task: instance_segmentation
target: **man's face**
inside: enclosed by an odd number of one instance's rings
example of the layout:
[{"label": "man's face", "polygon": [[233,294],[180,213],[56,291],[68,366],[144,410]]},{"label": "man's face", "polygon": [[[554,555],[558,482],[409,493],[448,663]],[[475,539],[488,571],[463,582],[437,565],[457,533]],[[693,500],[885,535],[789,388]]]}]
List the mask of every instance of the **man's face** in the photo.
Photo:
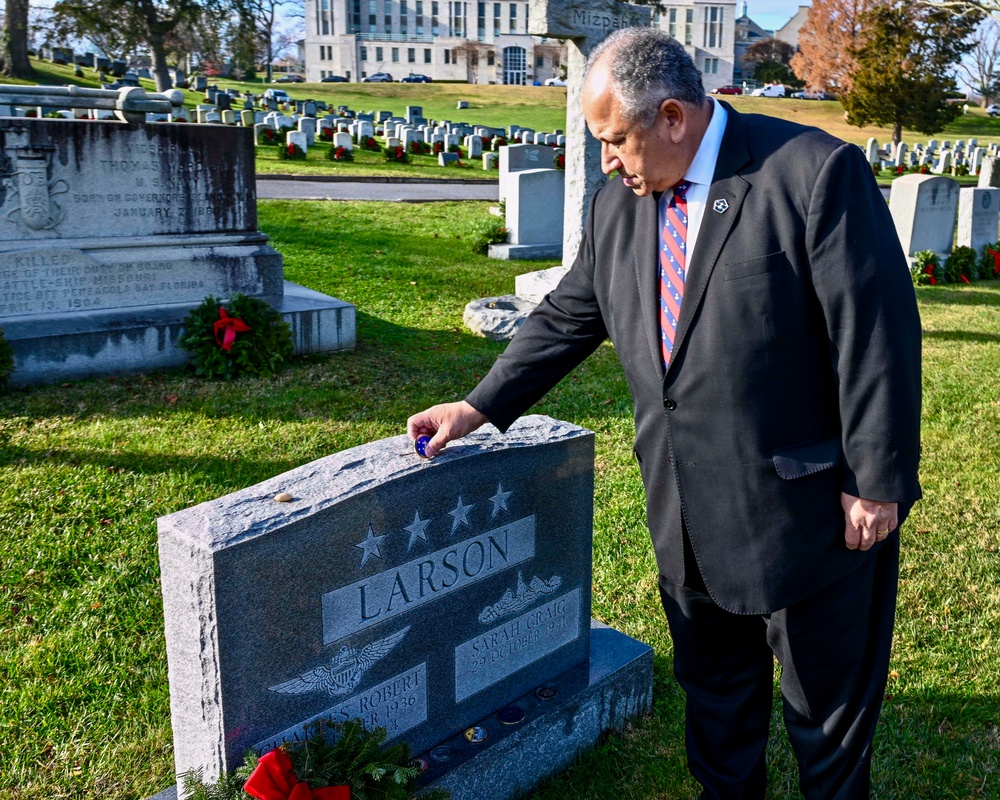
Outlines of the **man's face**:
[{"label": "man's face", "polygon": [[678,124],[683,128],[684,121],[672,113],[679,106],[673,101],[666,102],[658,111],[656,119],[648,129],[625,121],[620,114],[620,104],[613,90],[607,70],[598,62],[592,69],[584,86],[582,100],[584,113],[590,132],[601,144],[602,171],[608,175],[618,170],[626,186],[639,196],[646,196],[655,191],[664,191],[682,180],[688,165],[678,144]]}]

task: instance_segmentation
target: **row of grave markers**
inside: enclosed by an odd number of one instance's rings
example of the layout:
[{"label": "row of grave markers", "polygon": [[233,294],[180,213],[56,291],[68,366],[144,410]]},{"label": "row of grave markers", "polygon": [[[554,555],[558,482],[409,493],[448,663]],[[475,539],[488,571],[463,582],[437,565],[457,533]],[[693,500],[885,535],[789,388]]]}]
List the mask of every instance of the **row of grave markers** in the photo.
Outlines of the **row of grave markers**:
[{"label": "row of grave markers", "polygon": [[906,142],[900,142],[896,145],[890,142],[882,149],[877,139],[873,137],[868,140],[865,148],[866,156],[870,164],[881,169],[920,167],[927,166],[932,174],[948,174],[955,168],[963,166],[967,168],[970,174],[978,174],[986,157],[1000,155],[1000,144],[994,143],[984,147],[979,145],[977,139],[971,138],[953,143],[949,140],[945,140],[940,143],[934,138],[923,144],[918,143],[911,148]]}]

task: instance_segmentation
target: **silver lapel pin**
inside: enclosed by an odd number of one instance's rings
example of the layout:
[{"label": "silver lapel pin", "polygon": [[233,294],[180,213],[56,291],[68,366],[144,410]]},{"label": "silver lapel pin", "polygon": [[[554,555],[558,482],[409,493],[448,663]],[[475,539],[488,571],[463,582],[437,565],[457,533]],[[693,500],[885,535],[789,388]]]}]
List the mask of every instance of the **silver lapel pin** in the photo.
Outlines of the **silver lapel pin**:
[{"label": "silver lapel pin", "polygon": [[713,206],[714,211],[721,214],[728,210],[729,206],[728,201],[724,199],[716,200]]}]

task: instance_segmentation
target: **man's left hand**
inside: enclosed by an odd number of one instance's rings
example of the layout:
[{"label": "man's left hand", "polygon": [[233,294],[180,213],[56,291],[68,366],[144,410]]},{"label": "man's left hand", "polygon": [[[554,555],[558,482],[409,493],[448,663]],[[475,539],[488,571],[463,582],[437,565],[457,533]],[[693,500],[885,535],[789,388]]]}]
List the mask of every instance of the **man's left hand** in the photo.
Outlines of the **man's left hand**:
[{"label": "man's left hand", "polygon": [[868,500],[842,493],[841,502],[845,515],[845,542],[848,549],[865,551],[874,544],[883,540],[898,527],[898,504]]}]

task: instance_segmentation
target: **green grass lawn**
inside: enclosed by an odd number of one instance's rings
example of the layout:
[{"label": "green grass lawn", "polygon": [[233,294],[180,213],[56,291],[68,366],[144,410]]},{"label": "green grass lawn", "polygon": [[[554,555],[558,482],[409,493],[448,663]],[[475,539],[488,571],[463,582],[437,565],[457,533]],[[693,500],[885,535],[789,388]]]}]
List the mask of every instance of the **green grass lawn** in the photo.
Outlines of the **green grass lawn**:
[{"label": "green grass lawn", "polygon": [[[335,451],[402,432],[407,415],[436,401],[461,397],[488,368],[503,346],[469,335],[460,321],[467,300],[512,291],[514,275],[539,265],[488,260],[471,252],[469,233],[487,213],[485,203],[398,204],[261,202],[260,225],[285,257],[287,278],[358,305],[358,349],[349,353],[301,359],[274,379],[208,384],[177,371],[14,391],[0,398],[0,740],[0,799],[144,798],[172,782],[172,749],[156,540],[156,517],[249,485]],[[1000,282],[917,290],[925,334],[923,481],[925,495],[904,531],[901,591],[889,695],[875,747],[875,798],[1000,798],[1000,465]],[[671,647],[659,604],[638,472],[631,455],[631,405],[615,353],[606,345],[536,409],[596,431],[594,615],[653,646],[655,654],[654,714],[605,742],[535,794],[536,800],[679,800],[697,793],[685,767],[681,695],[671,678]],[[770,798],[796,799],[795,770],[776,708],[770,755]]]}]

